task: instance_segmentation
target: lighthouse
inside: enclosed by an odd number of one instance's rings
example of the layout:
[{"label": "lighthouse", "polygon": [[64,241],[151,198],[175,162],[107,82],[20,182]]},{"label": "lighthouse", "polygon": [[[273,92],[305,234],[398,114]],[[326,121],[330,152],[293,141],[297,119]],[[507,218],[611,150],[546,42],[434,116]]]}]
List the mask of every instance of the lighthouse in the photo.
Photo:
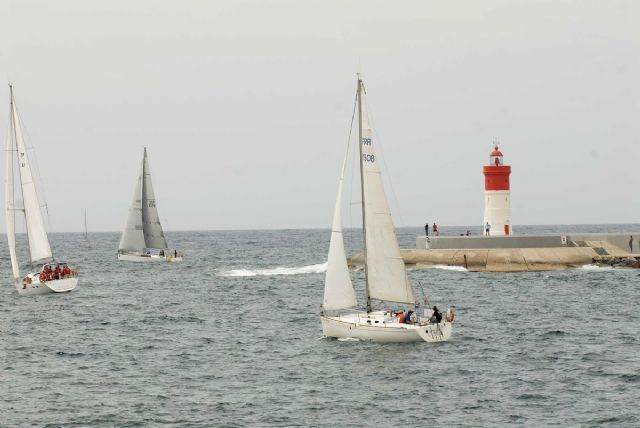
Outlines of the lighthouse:
[{"label": "lighthouse", "polygon": [[511,167],[503,164],[503,155],[496,143],[490,155],[489,165],[483,167],[483,171],[485,179],[485,198],[484,225],[490,224],[490,236],[507,236],[512,234],[509,178],[511,171]]}]

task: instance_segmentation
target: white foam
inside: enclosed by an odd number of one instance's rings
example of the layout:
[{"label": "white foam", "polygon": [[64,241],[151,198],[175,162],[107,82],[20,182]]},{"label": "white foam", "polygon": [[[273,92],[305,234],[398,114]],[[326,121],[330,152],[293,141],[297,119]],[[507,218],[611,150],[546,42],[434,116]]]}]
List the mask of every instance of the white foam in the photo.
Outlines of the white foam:
[{"label": "white foam", "polygon": [[301,267],[278,267],[270,269],[237,269],[219,272],[218,276],[227,277],[244,277],[261,276],[284,275],[311,274],[326,272],[327,264],[326,263],[305,266]]},{"label": "white foam", "polygon": [[351,337],[347,337],[345,338],[339,338],[336,340],[341,341],[360,341],[360,339]]},{"label": "white foam", "polygon": [[437,265],[435,265],[430,268],[445,270],[463,272],[467,272],[467,269],[461,266],[438,265]]},{"label": "white foam", "polygon": [[613,270],[613,266],[602,266],[594,264],[587,264],[589,265],[584,265],[579,267],[580,270],[589,271],[602,271]]}]

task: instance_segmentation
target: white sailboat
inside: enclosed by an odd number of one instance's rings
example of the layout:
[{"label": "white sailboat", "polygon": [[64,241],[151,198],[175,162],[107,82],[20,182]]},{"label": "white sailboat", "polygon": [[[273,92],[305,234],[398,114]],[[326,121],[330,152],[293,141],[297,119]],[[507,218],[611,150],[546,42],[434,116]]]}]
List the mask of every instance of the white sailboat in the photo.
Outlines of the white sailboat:
[{"label": "white sailboat", "polygon": [[[30,159],[23,136],[11,85],[10,86],[10,115],[6,154],[5,183],[5,200],[7,235],[14,284],[19,294],[26,295],[67,292],[72,290],[78,285],[77,267],[73,272],[66,263],[55,262],[46,231],[32,171]],[[34,272],[21,277],[16,251],[16,212],[22,212],[25,217],[26,231],[30,261],[32,268],[37,264],[44,263],[41,271]],[[16,189],[14,183],[14,168],[17,164],[18,170],[18,191],[21,196],[21,205],[16,202]]]},{"label": "white sailboat", "polygon": [[169,248],[161,225],[159,220],[158,213],[148,160],[146,147],[144,150],[141,171],[138,177],[131,206],[129,210],[128,220],[120,241],[118,253],[118,259],[123,261],[144,262],[164,261],[169,262],[183,261],[183,256],[175,249]]},{"label": "white sailboat", "polygon": [[84,240],[87,241],[88,241],[88,236],[87,219],[87,212],[85,208],[84,213]]},{"label": "white sailboat", "polygon": [[[417,304],[401,257],[389,206],[384,191],[380,169],[372,141],[372,134],[364,101],[365,90],[362,81],[358,76],[357,102],[358,108],[362,220],[363,226],[365,291],[366,295],[366,310],[356,310],[357,303],[346,260],[341,221],[341,209],[342,187],[347,157],[343,163],[334,213],[321,316],[323,332],[325,337],[346,338],[384,342],[413,342],[417,341],[436,342],[449,340],[452,332],[453,310],[449,309],[439,323],[417,317],[410,323],[401,322],[397,313],[384,309],[384,305],[411,306]],[[383,308],[372,310],[372,301]]]}]

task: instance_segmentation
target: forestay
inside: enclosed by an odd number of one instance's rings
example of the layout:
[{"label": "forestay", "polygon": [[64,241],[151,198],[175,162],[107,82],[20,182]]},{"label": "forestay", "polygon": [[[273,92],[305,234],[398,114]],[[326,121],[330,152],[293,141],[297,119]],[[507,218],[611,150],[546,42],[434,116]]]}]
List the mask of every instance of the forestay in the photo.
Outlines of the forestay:
[{"label": "forestay", "polygon": [[16,146],[22,192],[22,196],[26,221],[26,226],[28,237],[31,263],[36,263],[42,261],[47,261],[52,259],[52,251],[47,236],[39,201],[28,155],[22,134],[14,99],[12,94],[11,103],[11,123]]},{"label": "forestay", "polygon": [[16,255],[15,224],[14,186],[13,168],[14,156],[15,151],[13,141],[11,137],[11,125],[8,131],[7,139],[5,171],[5,202],[6,216],[5,214],[8,244],[12,268],[13,279],[16,281],[20,278],[19,268]]},{"label": "forestay", "polygon": [[169,248],[160,223],[149,166],[146,148],[144,149],[143,164],[142,199],[142,224],[144,233],[145,247],[150,248],[162,249]]},{"label": "forestay", "polygon": [[369,123],[363,87],[360,91],[362,108],[361,127],[361,149],[362,156],[364,205],[366,229],[366,258],[368,282],[368,295],[370,299],[413,304],[415,301],[400,252],[388,202],[384,190],[379,163],[373,145],[372,132]]},{"label": "forestay", "polygon": [[323,305],[323,310],[336,310],[354,307],[357,303],[348,268],[344,246],[342,225],[341,222],[341,210],[342,190],[348,154],[348,150],[343,162],[341,174],[339,182],[332,226],[327,268],[325,279],[325,283]]}]

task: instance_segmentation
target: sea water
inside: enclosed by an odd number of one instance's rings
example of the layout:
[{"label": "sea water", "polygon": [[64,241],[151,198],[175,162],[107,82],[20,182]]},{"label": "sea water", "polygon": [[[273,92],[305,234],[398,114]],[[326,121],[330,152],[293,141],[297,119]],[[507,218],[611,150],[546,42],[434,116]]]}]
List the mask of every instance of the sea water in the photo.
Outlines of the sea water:
[{"label": "sea water", "polygon": [[[0,257],[3,278],[0,295],[0,426],[198,426],[471,426],[640,426],[640,278],[638,270],[589,267],[557,272],[507,273],[474,273],[446,268],[408,271],[418,299],[445,309],[452,305],[457,313],[452,339],[445,343],[381,344],[323,338],[319,318],[329,234],[328,230],[275,230],[271,231],[167,232],[170,242],[187,254],[183,264],[137,264],[116,261],[119,233],[90,234],[87,242],[81,234],[51,234],[56,253],[80,267],[81,283],[72,293],[20,298],[11,285],[9,260],[3,236]],[[613,227],[531,227],[527,233],[639,230],[637,225]],[[420,228],[399,229],[401,247],[412,247]],[[359,234],[351,230],[346,239],[350,254],[358,249]],[[352,273],[358,296],[362,297],[362,273]],[[459,234],[467,228],[440,228],[443,234]]]}]

